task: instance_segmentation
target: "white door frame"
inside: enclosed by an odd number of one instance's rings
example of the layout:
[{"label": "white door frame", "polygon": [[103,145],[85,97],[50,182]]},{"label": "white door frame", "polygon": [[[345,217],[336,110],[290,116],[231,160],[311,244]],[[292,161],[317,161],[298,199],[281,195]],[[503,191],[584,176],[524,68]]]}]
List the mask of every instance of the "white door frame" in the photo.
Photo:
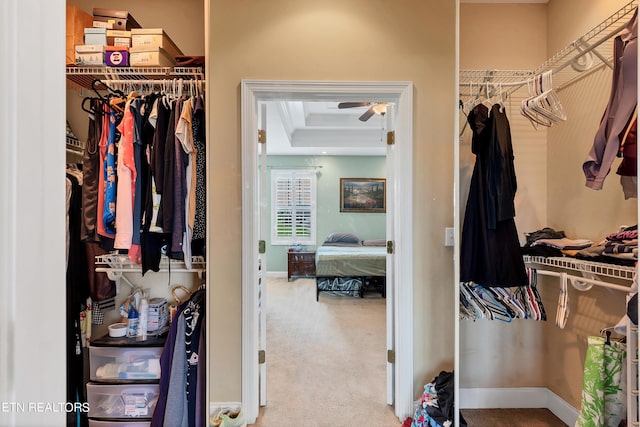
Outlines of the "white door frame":
[{"label": "white door frame", "polygon": [[259,406],[258,357],[257,267],[258,251],[258,217],[255,213],[259,211],[258,188],[258,158],[257,154],[258,102],[283,99],[367,101],[372,99],[395,102],[397,111],[395,122],[395,162],[393,166],[394,180],[393,203],[396,208],[392,226],[395,232],[395,250],[393,258],[396,285],[387,290],[394,293],[394,319],[395,381],[394,385],[395,413],[401,420],[413,414],[413,257],[412,218],[413,86],[411,82],[357,82],[242,80],[241,85],[242,174],[243,231],[242,242],[242,295],[242,398],[247,423],[254,423],[258,415]]}]

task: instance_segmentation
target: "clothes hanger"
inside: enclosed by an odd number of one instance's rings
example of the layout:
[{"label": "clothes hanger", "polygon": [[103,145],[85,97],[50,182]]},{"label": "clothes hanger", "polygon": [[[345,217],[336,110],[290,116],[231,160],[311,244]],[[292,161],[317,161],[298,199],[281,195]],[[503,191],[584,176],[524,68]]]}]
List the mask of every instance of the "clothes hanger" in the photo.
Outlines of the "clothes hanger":
[{"label": "clothes hanger", "polygon": [[499,96],[500,112],[503,113],[506,107],[505,106],[503,97],[502,86],[502,82],[499,82]]},{"label": "clothes hanger", "polygon": [[497,301],[490,291],[489,291],[481,285],[477,285],[474,289],[476,294],[483,302],[490,312],[492,320],[499,320],[507,322],[511,322],[513,318],[505,307]]},{"label": "clothes hanger", "polygon": [[561,285],[556,315],[555,325],[561,329],[564,329],[569,313],[568,289],[567,286],[567,274],[562,272],[560,278]]},{"label": "clothes hanger", "polygon": [[[92,97],[85,97],[82,102],[81,105],[82,110],[86,112],[90,115],[91,119],[95,117],[95,111],[93,108],[93,101],[98,101],[102,100],[102,98]],[[89,108],[85,105],[88,100],[89,102]]]},{"label": "clothes hanger", "polygon": [[489,88],[489,82],[487,81],[485,85],[485,89],[486,99],[481,103],[488,107],[488,117],[490,117],[493,104],[491,100],[491,94]]}]

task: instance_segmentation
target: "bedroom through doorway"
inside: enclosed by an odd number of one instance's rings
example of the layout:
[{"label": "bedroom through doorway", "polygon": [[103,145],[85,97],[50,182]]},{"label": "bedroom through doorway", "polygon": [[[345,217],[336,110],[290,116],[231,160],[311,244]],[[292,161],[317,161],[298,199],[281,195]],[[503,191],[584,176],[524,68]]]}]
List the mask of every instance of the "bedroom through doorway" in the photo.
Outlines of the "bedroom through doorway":
[{"label": "bedroom through doorway", "polygon": [[[377,103],[386,102],[390,107],[384,115],[374,115],[383,121],[368,123],[365,133],[374,133],[380,149],[378,156],[382,158],[383,169],[374,175],[362,173],[364,177],[386,177],[386,211],[383,215],[384,238],[394,249],[386,258],[386,298],[381,298],[385,308],[382,354],[374,355],[386,365],[381,374],[386,384],[381,406],[401,418],[412,411],[412,328],[410,311],[397,311],[397,303],[410,307],[411,289],[411,245],[411,83],[393,82],[359,82],[255,81],[243,80],[242,85],[243,228],[243,400],[249,425],[270,409],[270,386],[267,368],[272,362],[267,342],[269,295],[266,289],[266,278],[274,273],[285,276],[288,267],[286,262],[279,267],[269,257],[268,242],[272,227],[266,220],[270,211],[270,181],[266,174],[289,166],[295,171],[310,171],[321,178],[318,182],[329,183],[328,176],[334,176],[332,207],[339,210],[341,178],[355,178],[342,175],[332,165],[319,163],[330,157],[344,161],[354,170],[360,156],[353,152],[343,152],[328,156],[329,149],[346,147],[348,139],[357,140],[357,131],[350,131],[346,121],[352,119],[337,107],[338,102],[354,101],[363,102],[375,99]],[[267,148],[257,141],[265,136],[257,130],[266,130],[267,147],[274,139],[267,113],[268,104],[275,102],[288,119],[281,125],[298,150],[311,147],[327,151],[307,157],[303,163],[293,155],[281,155],[289,163],[274,165],[267,163]],[[332,120],[343,120],[342,125],[329,130],[329,136],[318,137],[318,129],[326,118],[322,115],[331,115]],[[318,227],[315,245],[304,245],[317,248],[331,232]],[[321,294],[317,302],[315,296],[315,284],[311,281],[311,301],[318,306],[327,295]],[[286,260],[289,245],[282,245],[279,261]],[[387,144],[392,128],[396,143]],[[372,149],[360,140],[360,151]],[[398,231],[407,237],[400,240],[393,239]],[[364,113],[354,108],[355,121]],[[315,108],[324,108],[323,112],[311,113]],[[313,103],[313,106],[301,107],[300,103]],[[326,217],[328,212],[318,211],[319,216]],[[402,194],[393,190],[399,187],[403,188]],[[337,226],[338,221],[332,219],[332,225]],[[301,120],[306,126],[296,126]],[[369,212],[356,215],[374,215]]]},{"label": "bedroom through doorway", "polygon": [[[387,240],[392,251],[386,257],[386,298],[381,298],[385,310],[383,335],[385,343],[381,354],[375,355],[386,367],[381,374],[386,384],[381,406],[401,418],[412,411],[412,338],[411,311],[397,311],[397,304],[410,307],[411,295],[411,280],[411,108],[411,83],[393,82],[348,82],[242,81],[243,199],[243,399],[249,424],[269,409],[269,376],[266,371],[272,360],[267,341],[269,294],[266,289],[267,276],[285,276],[288,269],[286,262],[289,249],[317,249],[339,224],[340,211],[342,178],[380,178],[386,179],[386,210],[377,226],[377,235],[364,232],[366,240]],[[305,172],[318,177],[317,185],[329,184],[329,203],[318,203],[319,209],[334,209],[336,216],[323,228],[318,221],[314,245],[283,244],[276,262],[270,255],[274,245],[268,245],[274,226],[267,220],[274,210],[271,206],[271,173],[286,169],[295,174]],[[289,145],[298,151],[294,154],[272,153],[280,157],[280,164],[271,163],[270,145],[274,140],[273,120],[269,120],[269,108],[275,111]],[[388,107],[384,114],[372,114],[370,123],[359,119],[367,109],[354,108],[347,112],[337,106],[342,101],[368,102],[373,99],[378,104],[384,103]],[[379,158],[381,169],[363,167],[359,177],[343,171],[356,171],[363,154]],[[354,224],[362,224],[365,216],[376,217],[373,212],[363,213],[349,213]],[[312,282],[312,300],[317,306],[329,294],[317,296]],[[327,162],[329,158],[343,162],[348,166],[342,171]],[[302,159],[296,155],[311,148],[318,150]],[[367,144],[363,135],[374,135],[374,147]],[[320,221],[331,215],[328,211],[317,210]],[[393,239],[398,231],[405,237],[401,240]],[[360,129],[347,124],[352,119]],[[403,187],[403,194],[393,190]],[[319,132],[322,127],[326,128],[321,137]],[[258,143],[266,138],[266,145]]]},{"label": "bedroom through doorway", "polygon": [[[266,149],[266,175],[266,192],[260,199],[266,204],[260,211],[266,245],[266,314],[266,398],[255,426],[275,425],[285,416],[292,425],[304,425],[306,420],[325,418],[335,413],[334,424],[356,425],[362,418],[371,417],[392,426],[400,424],[386,400],[386,301],[384,294],[386,275],[386,208],[384,195],[386,179],[386,117],[376,113],[364,122],[357,119],[370,108],[339,109],[335,101],[299,101],[285,100],[266,102],[266,137],[263,145]],[[353,190],[352,200],[358,197],[363,203],[344,206],[349,198],[343,188],[359,184],[363,186]]]}]

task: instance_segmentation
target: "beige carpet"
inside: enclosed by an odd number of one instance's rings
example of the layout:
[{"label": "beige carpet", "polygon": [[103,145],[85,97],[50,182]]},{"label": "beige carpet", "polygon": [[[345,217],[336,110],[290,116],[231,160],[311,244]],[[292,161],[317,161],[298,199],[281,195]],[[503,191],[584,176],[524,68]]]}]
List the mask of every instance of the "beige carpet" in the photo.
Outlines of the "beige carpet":
[{"label": "beige carpet", "polygon": [[315,300],[315,279],[299,279],[289,282],[285,278],[267,280],[267,406],[262,408],[255,427],[397,427],[402,424],[395,416],[392,408],[386,404],[385,300],[377,293],[368,294],[364,299],[321,293],[319,303]]}]

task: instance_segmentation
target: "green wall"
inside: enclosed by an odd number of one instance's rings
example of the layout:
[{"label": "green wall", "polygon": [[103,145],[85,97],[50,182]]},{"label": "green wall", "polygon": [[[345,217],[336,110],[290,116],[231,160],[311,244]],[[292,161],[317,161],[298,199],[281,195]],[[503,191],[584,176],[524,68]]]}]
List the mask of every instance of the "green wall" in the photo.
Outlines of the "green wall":
[{"label": "green wall", "polygon": [[[340,178],[386,178],[386,157],[382,156],[267,156],[268,172],[276,168],[281,169],[317,166],[317,245],[320,245],[329,234],[336,231],[347,232],[354,232],[363,239],[384,239],[386,227],[386,213],[340,213]],[[287,257],[288,245],[279,245],[271,246],[270,233],[267,237],[267,270],[271,272],[287,272]],[[270,187],[268,191],[269,212],[270,214]],[[270,186],[270,172],[267,181]],[[269,214],[269,224],[271,224],[271,219]]]}]

